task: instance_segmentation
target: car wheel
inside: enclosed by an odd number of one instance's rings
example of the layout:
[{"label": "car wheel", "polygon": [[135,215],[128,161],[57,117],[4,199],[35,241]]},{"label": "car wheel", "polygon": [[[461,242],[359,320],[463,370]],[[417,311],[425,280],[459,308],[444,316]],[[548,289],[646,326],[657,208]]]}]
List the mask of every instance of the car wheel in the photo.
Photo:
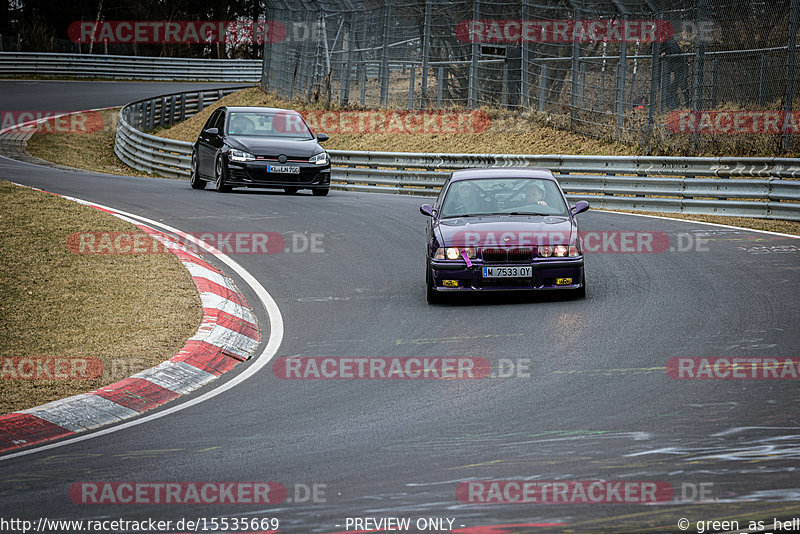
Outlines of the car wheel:
[{"label": "car wheel", "polygon": [[426,299],[428,304],[437,304],[442,302],[442,295],[434,289],[433,285],[433,281],[430,269],[427,269],[426,280]]},{"label": "car wheel", "polygon": [[329,192],[329,188],[316,188],[312,190],[313,195],[316,196],[327,196]]},{"label": "car wheel", "polygon": [[193,189],[204,189],[207,183],[199,177],[198,166],[198,158],[196,150],[193,150],[191,160],[190,184]]},{"label": "car wheel", "polygon": [[297,193],[298,189],[297,187],[285,187],[284,190],[287,194],[293,194]]},{"label": "car wheel", "polygon": [[221,157],[218,157],[216,161],[215,168],[215,187],[217,192],[226,192],[230,191],[230,186],[225,185],[225,175],[223,163]]}]

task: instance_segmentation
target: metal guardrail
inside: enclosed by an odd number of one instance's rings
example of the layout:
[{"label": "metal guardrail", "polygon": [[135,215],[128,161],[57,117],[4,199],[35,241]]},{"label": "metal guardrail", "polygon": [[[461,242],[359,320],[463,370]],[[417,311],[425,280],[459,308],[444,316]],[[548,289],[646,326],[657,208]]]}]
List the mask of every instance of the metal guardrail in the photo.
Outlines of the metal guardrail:
[{"label": "metal guardrail", "polygon": [[213,60],[209,59],[90,55],[28,52],[0,52],[0,76],[37,75],[124,79],[159,80],[191,80],[237,82],[257,82],[261,79],[262,65],[261,60]]},{"label": "metal guardrail", "polygon": [[[618,156],[475,154],[438,154],[331,150],[333,188],[352,191],[372,191],[435,196],[451,170],[462,168],[479,167],[544,167],[553,172],[570,200],[585,200],[600,208],[800,220],[800,159],[778,158]],[[204,104],[240,88],[232,88],[201,93],[182,93],[134,102],[121,109],[114,152],[128,165],[143,171],[184,178],[189,176],[192,143],[162,138],[142,132],[131,124],[147,129],[186,116],[202,108]]]},{"label": "metal guardrail", "polygon": [[128,166],[146,172],[177,178],[189,177],[192,143],[164,138],[145,133],[139,129],[152,129],[157,126],[163,126],[182,121],[201,111],[210,103],[216,102],[224,96],[239,91],[242,87],[227,88],[172,94],[138,101],[128,104],[120,110],[116,131],[114,153]]}]

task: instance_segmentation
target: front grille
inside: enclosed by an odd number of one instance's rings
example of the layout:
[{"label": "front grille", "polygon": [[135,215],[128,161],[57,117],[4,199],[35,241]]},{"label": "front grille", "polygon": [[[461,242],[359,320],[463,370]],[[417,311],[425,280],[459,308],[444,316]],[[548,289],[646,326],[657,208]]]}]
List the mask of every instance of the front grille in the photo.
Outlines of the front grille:
[{"label": "front grille", "polygon": [[530,247],[517,247],[515,248],[510,248],[508,251],[508,260],[511,262],[531,262],[533,254],[533,249]]},{"label": "front grille", "polygon": [[494,263],[517,262],[530,262],[533,257],[533,247],[509,247],[505,248],[495,247],[486,247],[482,249],[482,257],[485,262]]},{"label": "front grille", "polygon": [[484,262],[495,262],[502,263],[507,261],[507,254],[505,249],[493,247],[487,247],[482,249],[482,257]]}]

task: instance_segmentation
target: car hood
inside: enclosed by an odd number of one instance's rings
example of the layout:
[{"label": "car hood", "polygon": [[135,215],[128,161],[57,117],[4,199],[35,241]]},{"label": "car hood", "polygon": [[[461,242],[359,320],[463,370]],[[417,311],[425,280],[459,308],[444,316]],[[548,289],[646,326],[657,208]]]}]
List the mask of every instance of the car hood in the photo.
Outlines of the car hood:
[{"label": "car hood", "polygon": [[245,151],[258,156],[276,156],[284,154],[290,158],[306,158],[324,151],[315,139],[304,140],[298,140],[274,138],[254,137],[242,137],[230,137],[226,139],[229,145],[234,148]]},{"label": "car hood", "polygon": [[435,225],[435,232],[441,246],[476,246],[569,244],[576,236],[578,231],[576,221],[564,216],[513,216],[501,215],[495,216],[463,217],[440,220]]}]

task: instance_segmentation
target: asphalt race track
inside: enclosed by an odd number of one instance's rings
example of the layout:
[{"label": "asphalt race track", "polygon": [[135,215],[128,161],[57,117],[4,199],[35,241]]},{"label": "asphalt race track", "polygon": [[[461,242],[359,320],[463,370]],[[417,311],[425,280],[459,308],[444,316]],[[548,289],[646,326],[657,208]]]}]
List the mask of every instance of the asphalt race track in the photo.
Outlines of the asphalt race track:
[{"label": "asphalt race track", "polygon": [[[329,197],[261,191],[225,193],[192,190],[186,181],[111,176],[61,170],[0,158],[0,178],[126,210],[189,232],[278,232],[287,237],[288,252],[231,256],[265,286],[280,308],[286,330],[276,357],[479,357],[505,369],[516,363],[514,376],[467,380],[289,380],[276,377],[270,364],[234,389],[165,417],[76,443],[0,461],[0,518],[170,520],[218,517],[279,518],[281,532],[345,532],[347,517],[450,518],[461,532],[678,532],[678,520],[687,518],[697,533],[696,521],[799,517],[800,393],[797,380],[677,380],[664,371],[670,357],[797,357],[800,344],[800,242],[791,238],[678,221],[593,211],[579,216],[584,232],[662,232],[674,250],[651,253],[596,253],[587,255],[588,296],[582,301],[555,297],[459,299],[445,305],[426,305],[424,281],[424,217],[417,212],[423,198],[332,191]],[[144,482],[279,482],[288,489],[287,500],[277,505],[219,504],[74,504],[69,495],[71,484],[87,481]],[[463,503],[455,493],[460,482],[477,481],[655,481],[675,488],[672,500],[658,503]],[[115,105],[193,84],[0,81],[3,110],[83,109]],[[270,325],[252,290],[235,278],[253,306],[266,338]],[[253,364],[249,361],[208,387],[218,387]],[[315,485],[325,493],[307,500],[304,488]],[[472,528],[490,525],[533,525],[491,529]],[[313,235],[319,247],[304,245]],[[178,402],[199,396],[206,387]]]}]

